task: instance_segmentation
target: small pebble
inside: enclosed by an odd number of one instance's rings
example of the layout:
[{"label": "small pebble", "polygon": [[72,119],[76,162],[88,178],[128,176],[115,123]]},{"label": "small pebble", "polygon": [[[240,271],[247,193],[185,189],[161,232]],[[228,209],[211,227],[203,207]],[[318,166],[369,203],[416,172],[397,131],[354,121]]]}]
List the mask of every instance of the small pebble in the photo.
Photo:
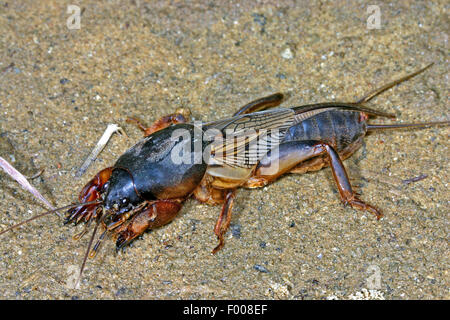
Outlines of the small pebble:
[{"label": "small pebble", "polygon": [[290,48],[286,48],[281,54],[282,58],[287,59],[292,59],[294,56]]},{"label": "small pebble", "polygon": [[268,271],[265,267],[258,264],[255,264],[253,268],[258,271],[264,273],[268,273]]},{"label": "small pebble", "polygon": [[232,236],[239,239],[241,236],[241,226],[238,224],[231,224],[230,228],[231,230]]}]

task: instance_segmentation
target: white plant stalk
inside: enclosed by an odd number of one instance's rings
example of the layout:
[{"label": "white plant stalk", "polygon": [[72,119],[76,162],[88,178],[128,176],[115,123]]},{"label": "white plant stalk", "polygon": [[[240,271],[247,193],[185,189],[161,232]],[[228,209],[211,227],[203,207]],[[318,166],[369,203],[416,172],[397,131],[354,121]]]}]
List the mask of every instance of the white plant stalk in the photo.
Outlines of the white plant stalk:
[{"label": "white plant stalk", "polygon": [[98,155],[103,149],[106,145],[111,137],[115,132],[118,132],[126,136],[126,135],[122,128],[120,127],[116,124],[109,124],[104,133],[91,153],[86,159],[82,165],[79,169],[76,174],[77,178],[84,174],[87,169],[92,162],[96,159]]},{"label": "white plant stalk", "polygon": [[0,166],[5,172],[19,183],[22,188],[28,191],[36,198],[44,203],[49,209],[54,210],[55,208],[40,194],[38,190],[33,187],[23,175],[4,159],[5,158],[0,157]]}]

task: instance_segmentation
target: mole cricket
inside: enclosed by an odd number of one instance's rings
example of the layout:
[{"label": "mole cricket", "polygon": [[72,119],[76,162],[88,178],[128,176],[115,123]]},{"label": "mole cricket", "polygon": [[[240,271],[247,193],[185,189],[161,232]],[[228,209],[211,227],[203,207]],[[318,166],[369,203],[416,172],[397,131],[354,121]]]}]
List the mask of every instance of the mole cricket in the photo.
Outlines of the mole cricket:
[{"label": "mole cricket", "polygon": [[[218,243],[211,253],[217,253],[224,245],[224,236],[230,225],[235,195],[238,188],[257,188],[265,186],[287,173],[302,173],[319,170],[329,165],[343,203],[357,209],[369,212],[379,220],[383,215],[379,209],[361,199],[353,189],[342,161],[351,156],[360,146],[367,132],[387,129],[428,127],[434,125],[449,125],[449,121],[438,122],[373,124],[368,121],[371,116],[395,118],[395,115],[375,110],[364,104],[392,87],[417,75],[431,66],[431,65],[378,88],[353,103],[328,102],[285,108],[277,108],[283,100],[283,94],[276,93],[251,102],[242,107],[229,118],[205,123],[189,123],[189,112],[184,109],[163,117],[147,128],[135,119],[127,119],[136,123],[144,133],[144,138],[122,155],[113,166],[103,169],[90,180],[80,192],[78,203],[43,213],[1,231],[0,235],[38,218],[62,210],[68,210],[64,224],[85,222],[86,228],[73,238],[79,239],[88,231],[91,223],[95,224],[80,270],[80,279],[88,256],[93,258],[106,235],[111,235],[115,238],[117,251],[124,247],[147,230],[163,226],[175,218],[186,199],[193,197],[203,203],[214,205],[222,204],[222,208],[214,228]],[[99,228],[104,229],[94,245],[94,239]]]}]

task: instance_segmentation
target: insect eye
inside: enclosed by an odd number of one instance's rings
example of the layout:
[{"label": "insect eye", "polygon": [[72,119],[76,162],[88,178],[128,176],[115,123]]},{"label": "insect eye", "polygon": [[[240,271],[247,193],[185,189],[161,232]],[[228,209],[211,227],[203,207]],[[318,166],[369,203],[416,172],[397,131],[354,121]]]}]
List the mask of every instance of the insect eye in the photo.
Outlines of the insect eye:
[{"label": "insect eye", "polygon": [[103,186],[101,190],[103,192],[108,189],[110,183],[108,180]]}]

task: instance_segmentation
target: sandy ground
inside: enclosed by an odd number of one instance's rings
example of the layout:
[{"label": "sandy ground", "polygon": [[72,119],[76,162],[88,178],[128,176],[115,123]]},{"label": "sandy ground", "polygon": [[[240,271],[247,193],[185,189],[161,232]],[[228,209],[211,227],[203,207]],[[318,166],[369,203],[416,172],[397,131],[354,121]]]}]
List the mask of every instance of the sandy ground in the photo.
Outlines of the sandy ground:
[{"label": "sandy ground", "polygon": [[[432,69],[370,102],[377,109],[394,113],[403,121],[448,120],[449,101],[448,70],[448,1],[410,1],[380,2],[380,29],[367,29],[368,1],[322,1],[320,5],[304,1],[198,2],[170,1],[78,1],[81,11],[80,29],[68,29],[67,1],[29,1],[0,1],[0,154],[30,177],[44,167],[44,173],[32,182],[54,205],[63,206],[76,200],[79,189],[100,169],[110,165],[143,135],[135,126],[124,122],[129,117],[138,117],[148,124],[179,107],[190,107],[195,119],[212,120],[227,116],[248,101],[278,91],[290,94],[284,106],[327,101],[351,101],[380,84],[434,62]],[[384,210],[383,220],[341,205],[329,168],[313,174],[289,175],[262,189],[239,191],[224,249],[214,256],[210,252],[217,242],[212,230],[221,207],[212,207],[189,200],[173,223],[148,233],[122,253],[115,254],[113,241],[106,241],[98,257],[89,261],[79,290],[69,288],[78,271],[88,239],[73,241],[72,236],[83,227],[62,226],[62,219],[55,216],[41,219],[0,238],[0,297],[8,299],[224,299],[312,299],[364,297],[365,289],[375,289],[366,295],[391,299],[449,299],[449,160],[448,127],[419,130],[393,131],[369,135],[363,148],[345,162],[354,184],[361,186],[362,198]],[[0,172],[0,229],[44,211],[44,207],[4,174]],[[119,123],[130,137],[115,136],[82,178],[74,175],[109,123]],[[427,178],[407,185],[401,181],[426,174]]]}]

